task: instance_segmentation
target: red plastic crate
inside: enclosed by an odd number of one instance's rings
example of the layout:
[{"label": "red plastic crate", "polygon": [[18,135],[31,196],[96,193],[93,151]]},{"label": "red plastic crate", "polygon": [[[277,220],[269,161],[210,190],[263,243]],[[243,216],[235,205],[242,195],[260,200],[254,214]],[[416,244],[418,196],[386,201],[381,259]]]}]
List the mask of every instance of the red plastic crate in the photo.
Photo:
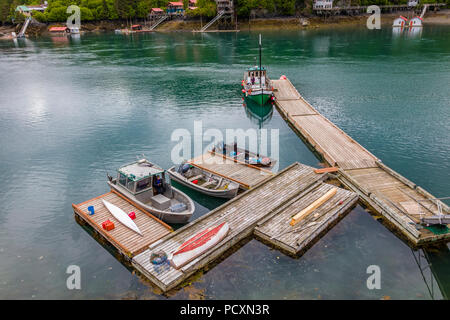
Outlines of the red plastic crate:
[{"label": "red plastic crate", "polygon": [[113,230],[115,226],[114,227],[114,223],[109,220],[108,220],[104,222],[103,221],[102,226],[103,228],[108,231]]},{"label": "red plastic crate", "polygon": [[131,212],[128,214],[131,219],[133,220],[137,217],[136,216],[135,212]]}]

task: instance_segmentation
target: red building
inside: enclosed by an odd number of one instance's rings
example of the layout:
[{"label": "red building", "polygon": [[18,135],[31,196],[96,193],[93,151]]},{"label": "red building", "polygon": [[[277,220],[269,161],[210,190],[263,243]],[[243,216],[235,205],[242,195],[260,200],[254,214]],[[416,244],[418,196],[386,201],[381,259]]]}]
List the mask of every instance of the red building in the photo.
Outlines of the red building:
[{"label": "red building", "polygon": [[183,15],[184,13],[184,6],[182,2],[169,2],[167,8],[167,13],[170,15]]}]

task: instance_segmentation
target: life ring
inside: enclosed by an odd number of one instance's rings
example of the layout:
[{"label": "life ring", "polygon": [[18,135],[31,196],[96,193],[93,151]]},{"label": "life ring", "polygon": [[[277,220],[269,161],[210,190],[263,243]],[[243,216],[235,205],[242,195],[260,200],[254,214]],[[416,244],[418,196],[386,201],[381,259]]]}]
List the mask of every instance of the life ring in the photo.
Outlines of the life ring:
[{"label": "life ring", "polygon": [[266,166],[271,164],[271,159],[267,157],[265,157],[261,159],[260,162],[262,165],[266,165]]},{"label": "life ring", "polygon": [[162,251],[153,252],[150,257],[150,260],[152,264],[157,265],[161,264],[167,261],[167,255],[164,251],[160,250]]}]

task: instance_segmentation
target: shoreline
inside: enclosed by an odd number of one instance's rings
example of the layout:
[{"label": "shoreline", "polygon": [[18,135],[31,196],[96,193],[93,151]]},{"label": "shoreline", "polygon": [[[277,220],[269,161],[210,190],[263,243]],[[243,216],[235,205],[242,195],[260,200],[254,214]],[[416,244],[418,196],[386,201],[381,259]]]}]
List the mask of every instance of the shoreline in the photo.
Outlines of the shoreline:
[{"label": "shoreline", "polygon": [[[369,13],[355,16],[339,16],[321,17],[317,16],[309,17],[290,17],[268,18],[259,18],[248,20],[238,21],[237,31],[253,31],[276,30],[302,30],[321,29],[352,26],[364,26]],[[154,32],[192,32],[201,28],[206,22],[202,23],[197,20],[176,20],[167,22],[158,27]],[[127,27],[122,21],[99,21],[93,22],[83,23],[81,30],[83,33],[90,32],[108,32]],[[450,9],[444,9],[437,12],[428,12],[423,19],[425,25],[450,25]],[[37,36],[50,35],[47,29],[51,26],[61,25],[64,23],[52,23],[39,26],[33,25],[28,28],[27,36]],[[390,25],[395,18],[402,14],[410,18],[415,15],[411,12],[385,13],[381,14],[381,23],[383,26]],[[9,40],[13,39],[11,33],[21,31],[17,26],[0,26],[0,40]],[[217,30],[224,32],[231,32],[236,30]],[[306,26],[302,23],[307,20]],[[212,32],[217,31],[212,28]],[[143,31],[146,32],[152,32],[154,31]]]}]

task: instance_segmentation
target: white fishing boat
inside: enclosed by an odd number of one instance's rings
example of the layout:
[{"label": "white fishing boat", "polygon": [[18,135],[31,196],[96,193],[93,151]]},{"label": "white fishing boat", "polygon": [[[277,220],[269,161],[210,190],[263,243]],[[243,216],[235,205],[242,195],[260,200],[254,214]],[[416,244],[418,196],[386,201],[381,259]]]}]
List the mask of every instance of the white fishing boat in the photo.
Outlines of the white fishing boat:
[{"label": "white fishing boat", "polygon": [[165,170],[145,159],[140,160],[126,165],[118,169],[117,178],[109,177],[108,185],[114,190],[120,193],[146,210],[158,218],[168,223],[187,223],[195,210],[195,206],[192,200],[185,194],[171,185],[170,180]]},{"label": "white fishing boat", "polygon": [[219,225],[210,227],[201,231],[192,237],[184,243],[174,252],[170,255],[169,260],[170,264],[175,268],[178,269],[182,267],[205,252],[219,243],[228,234],[229,228],[228,223],[224,222]]},{"label": "white fishing boat", "polygon": [[142,236],[143,236],[142,232],[140,230],[134,222],[130,217],[130,216],[126,214],[123,210],[111,203],[102,199],[103,203],[106,207],[117,220],[124,225],[135,232]]},{"label": "white fishing boat", "polygon": [[210,172],[191,165],[187,163],[184,163],[177,167],[174,166],[167,170],[172,180],[209,196],[230,199],[237,195],[239,188],[239,184],[235,182]]}]

